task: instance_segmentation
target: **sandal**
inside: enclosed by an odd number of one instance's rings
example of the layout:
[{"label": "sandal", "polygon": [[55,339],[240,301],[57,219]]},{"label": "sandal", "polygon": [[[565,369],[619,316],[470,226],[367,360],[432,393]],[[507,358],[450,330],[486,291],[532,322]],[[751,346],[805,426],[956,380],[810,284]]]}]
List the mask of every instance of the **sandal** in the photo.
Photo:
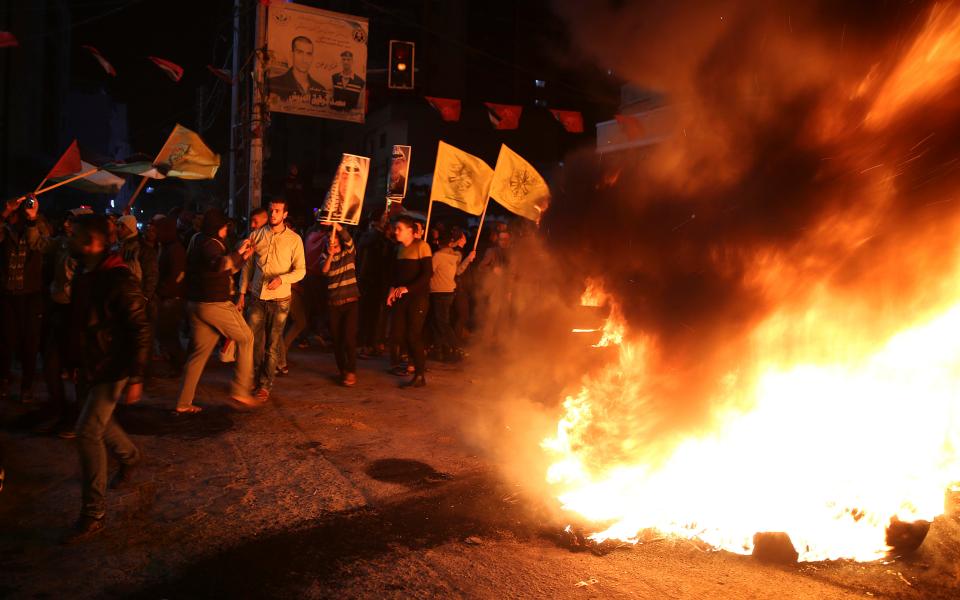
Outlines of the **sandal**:
[{"label": "sandal", "polygon": [[185,407],[179,407],[174,410],[175,415],[194,414],[200,413],[203,409],[201,407],[192,405]]}]

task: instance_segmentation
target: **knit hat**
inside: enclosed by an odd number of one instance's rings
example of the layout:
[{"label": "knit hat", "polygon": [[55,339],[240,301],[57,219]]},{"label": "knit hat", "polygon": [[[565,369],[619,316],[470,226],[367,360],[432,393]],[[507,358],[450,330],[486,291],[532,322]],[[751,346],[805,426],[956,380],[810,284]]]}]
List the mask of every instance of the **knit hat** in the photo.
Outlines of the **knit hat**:
[{"label": "knit hat", "polygon": [[138,234],[136,218],[132,215],[124,215],[117,220],[117,232],[119,240],[125,240]]}]

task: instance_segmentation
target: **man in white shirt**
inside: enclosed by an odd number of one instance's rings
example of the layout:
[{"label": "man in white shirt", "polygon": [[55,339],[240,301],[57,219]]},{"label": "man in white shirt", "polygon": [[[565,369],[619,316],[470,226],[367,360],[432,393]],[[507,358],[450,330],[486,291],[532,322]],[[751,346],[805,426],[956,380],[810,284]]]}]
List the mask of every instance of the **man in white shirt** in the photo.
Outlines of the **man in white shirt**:
[{"label": "man in white shirt", "polygon": [[250,240],[254,253],[244,266],[241,276],[239,305],[242,309],[246,293],[250,291],[250,304],[247,310],[247,321],[254,334],[254,373],[258,400],[268,400],[272,388],[283,342],[284,327],[289,313],[292,292],[291,285],[303,279],[306,273],[303,243],[300,236],[286,227],[287,205],[284,199],[273,199],[269,204],[269,225],[250,234]]}]

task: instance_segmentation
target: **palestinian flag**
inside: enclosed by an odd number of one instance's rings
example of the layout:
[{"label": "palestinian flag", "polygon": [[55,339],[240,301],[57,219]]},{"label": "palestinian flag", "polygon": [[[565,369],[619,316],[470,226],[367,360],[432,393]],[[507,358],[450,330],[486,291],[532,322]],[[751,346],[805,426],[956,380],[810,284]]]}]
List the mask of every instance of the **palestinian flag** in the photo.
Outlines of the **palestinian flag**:
[{"label": "palestinian flag", "polygon": [[99,63],[106,73],[111,76],[116,76],[116,72],[114,68],[96,48],[90,45],[81,45],[81,48],[88,50],[91,54]]},{"label": "palestinian flag", "polygon": [[152,56],[146,57],[150,60],[166,73],[174,82],[179,82],[183,75],[184,71],[182,67],[170,61],[160,58]]},{"label": "palestinian flag", "polygon": [[0,31],[0,48],[15,47],[19,47],[19,43],[16,37],[12,33],[5,31]]},{"label": "palestinian flag", "polygon": [[514,105],[506,105],[491,103],[484,103],[487,108],[490,121],[495,129],[504,130],[508,130],[517,129],[522,112],[522,106]]},{"label": "palestinian flag", "polygon": [[552,114],[562,125],[567,132],[574,133],[583,133],[584,127],[582,114],[578,111],[561,110],[555,109],[549,109]]},{"label": "palestinian flag", "polygon": [[50,171],[44,179],[44,181],[60,179],[82,172],[82,162],[77,140],[73,141]]},{"label": "palestinian flag", "polygon": [[440,115],[443,121],[454,122],[459,121],[461,112],[461,101],[458,99],[454,99],[424,96],[427,101]]},{"label": "palestinian flag", "polygon": [[91,193],[113,194],[118,192],[125,182],[123,178],[114,175],[90,163],[81,160],[79,169],[75,172],[64,176],[50,177],[48,183],[56,183],[83,173],[88,173],[83,177],[65,185],[72,187]]}]

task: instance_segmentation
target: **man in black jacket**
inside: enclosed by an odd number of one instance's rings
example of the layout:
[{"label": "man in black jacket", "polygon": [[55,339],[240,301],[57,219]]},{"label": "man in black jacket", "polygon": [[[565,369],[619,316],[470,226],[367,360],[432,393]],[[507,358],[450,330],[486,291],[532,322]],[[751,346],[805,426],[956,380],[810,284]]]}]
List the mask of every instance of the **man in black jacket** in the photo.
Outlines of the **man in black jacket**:
[{"label": "man in black jacket", "polygon": [[[82,471],[82,511],[74,530],[64,540],[68,542],[77,541],[103,529],[107,480],[107,449],[117,457],[120,466],[109,487],[115,488],[129,482],[131,471],[140,461],[140,452],[113,418],[113,412],[129,380],[140,381],[149,358],[151,338],[145,298],[139,283],[119,255],[109,252],[109,226],[106,218],[99,215],[83,215],[77,219],[70,241],[72,253],[80,260],[72,288],[70,345],[74,365],[86,384],[88,391],[76,428]],[[127,389],[127,403],[137,402],[142,391],[142,383],[131,383]]]}]

